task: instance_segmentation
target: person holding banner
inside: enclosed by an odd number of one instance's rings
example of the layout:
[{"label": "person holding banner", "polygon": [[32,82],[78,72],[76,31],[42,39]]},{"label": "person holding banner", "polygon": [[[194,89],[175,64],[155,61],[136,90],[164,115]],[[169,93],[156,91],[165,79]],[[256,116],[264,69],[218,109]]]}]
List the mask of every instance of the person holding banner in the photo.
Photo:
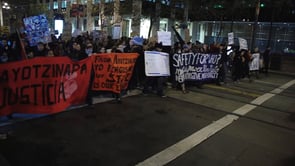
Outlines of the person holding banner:
[{"label": "person holding banner", "polygon": [[254,52],[252,54],[252,59],[249,64],[250,72],[255,73],[256,78],[258,79],[259,77],[259,71],[261,67],[260,64],[260,53],[258,48],[257,46],[254,50]]},{"label": "person holding banner", "polygon": [[221,58],[219,62],[219,67],[218,76],[216,84],[218,85],[222,85],[220,84],[222,83],[226,84],[226,76],[228,69],[227,67],[228,57],[226,50],[226,46],[223,44],[220,45],[220,50]]},{"label": "person holding banner", "polygon": [[[173,85],[176,89],[179,85],[181,89],[184,95],[185,94],[189,92],[186,88],[186,84],[184,79],[180,79],[175,76],[175,74],[173,74],[173,82],[174,85]],[[184,46],[185,47],[186,47],[185,45],[181,45],[181,43],[177,42],[174,45],[174,47],[172,55],[177,54],[181,54],[185,52]],[[175,67],[172,63],[171,66],[172,66],[171,70],[173,72],[171,73],[175,73],[177,69]],[[183,75],[184,73],[184,72],[181,68],[180,70]],[[187,49],[187,53],[188,52],[191,50]],[[173,60],[173,57],[172,58]]]},{"label": "person holding banner", "polygon": [[[164,87],[165,77],[161,76],[147,76],[145,79],[144,83],[144,87],[142,92],[145,96],[146,95],[149,93],[149,87],[151,86],[153,90],[154,89],[156,90],[156,94],[161,97],[167,97],[164,93]],[[148,47],[148,50],[153,51],[161,52],[162,50],[162,42],[158,43],[153,43],[149,49]]]},{"label": "person holding banner", "polygon": [[85,48],[83,51],[81,44],[79,42],[75,41],[74,43],[73,41],[72,50],[72,51],[69,56],[70,56],[71,59],[74,60],[78,61],[84,59],[88,57],[88,56],[85,51]]},{"label": "person holding banner", "polygon": [[128,86],[128,90],[130,90],[134,89],[139,86],[142,86],[142,84],[145,78],[144,71],[145,71],[144,66],[144,53],[143,44],[144,40],[143,38],[138,36],[134,36],[130,41],[130,52],[133,53],[138,53],[139,55],[136,61],[132,75],[131,79]]},{"label": "person holding banner", "polygon": [[37,57],[43,57],[47,56],[48,50],[45,46],[46,45],[42,42],[38,42],[34,52],[33,54],[35,54],[32,56]]}]

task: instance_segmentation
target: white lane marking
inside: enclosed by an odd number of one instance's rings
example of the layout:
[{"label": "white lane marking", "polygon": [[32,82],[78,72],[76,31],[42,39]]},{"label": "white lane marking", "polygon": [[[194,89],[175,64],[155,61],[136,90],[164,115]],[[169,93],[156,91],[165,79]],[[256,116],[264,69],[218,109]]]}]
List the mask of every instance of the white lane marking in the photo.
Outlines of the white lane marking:
[{"label": "white lane marking", "polygon": [[252,110],[256,108],[256,106],[249,104],[247,104],[239,108],[232,112],[239,115],[244,115],[251,111]]},{"label": "white lane marking", "polygon": [[289,81],[289,82],[285,84],[280,87],[282,89],[286,89],[295,84],[295,80],[291,80],[293,81]]},{"label": "white lane marking", "polygon": [[281,93],[284,89],[277,88],[277,89],[272,90],[271,93],[276,94],[277,94]]},{"label": "white lane marking", "polygon": [[288,88],[294,84],[295,84],[295,80],[291,80],[293,81],[290,81],[287,83],[283,85],[278,88],[275,89],[271,91],[271,93],[278,94],[282,92],[284,90]]},{"label": "white lane marking", "polygon": [[[216,133],[229,125],[240,118],[237,115],[233,115],[229,114],[196,132],[182,140],[171,146],[158,153],[143,161],[137,164],[136,166],[161,166],[166,164],[170,162],[191,149],[215,134]],[[254,100],[249,104],[247,104],[233,111],[233,113],[240,115],[244,115],[248,113],[252,110],[258,106],[252,105],[251,104],[254,104],[259,105],[261,104],[272,97],[276,95],[273,94],[267,93],[263,95]],[[282,89],[286,89],[294,84],[295,84],[295,80],[294,80],[287,83],[280,87]]]},{"label": "white lane marking", "polygon": [[275,94],[267,93],[266,93],[261,96],[252,101],[251,104],[260,105],[267,100],[274,96],[275,96]]},{"label": "white lane marking", "polygon": [[235,120],[237,120],[239,117],[235,115],[227,115],[217,121],[214,122],[202,129],[189,136],[175,144],[160,152],[142,162],[137,164],[136,166],[160,166],[164,165],[178,157],[186,152],[190,149],[199,144],[205,140],[230,124]]}]

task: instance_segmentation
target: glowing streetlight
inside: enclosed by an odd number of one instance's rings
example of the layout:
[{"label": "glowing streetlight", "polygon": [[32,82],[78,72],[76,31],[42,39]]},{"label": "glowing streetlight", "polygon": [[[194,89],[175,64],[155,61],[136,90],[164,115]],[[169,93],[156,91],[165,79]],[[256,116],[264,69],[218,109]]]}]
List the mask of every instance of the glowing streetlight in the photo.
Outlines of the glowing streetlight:
[{"label": "glowing streetlight", "polygon": [[1,9],[5,9],[9,10],[10,9],[10,5],[6,2],[3,2],[2,4],[2,0],[0,0],[0,6],[1,4],[0,11],[0,26],[3,26],[3,10]]},{"label": "glowing streetlight", "polygon": [[8,3],[6,2],[4,2],[2,6],[3,9],[10,9],[10,7]]}]

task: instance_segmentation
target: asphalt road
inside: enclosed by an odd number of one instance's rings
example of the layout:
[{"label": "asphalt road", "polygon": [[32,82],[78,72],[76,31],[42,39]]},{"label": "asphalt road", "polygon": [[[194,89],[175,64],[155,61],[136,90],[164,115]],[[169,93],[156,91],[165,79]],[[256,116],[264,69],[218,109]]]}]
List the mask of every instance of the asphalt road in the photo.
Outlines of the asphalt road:
[{"label": "asphalt road", "polygon": [[147,165],[204,166],[295,166],[295,83],[294,76],[289,76],[273,73],[267,77],[263,76],[259,79],[255,79],[251,84],[246,79],[237,84],[230,83],[220,86],[209,84],[204,85],[202,89],[190,85],[188,94],[183,94],[177,90],[166,88],[167,98],[161,98],[152,94],[147,96],[136,95],[123,98],[123,102],[120,104],[100,98],[96,99],[97,103],[93,109],[86,106],[56,114],[28,120],[17,119],[9,124],[0,127],[8,129],[13,132],[6,139],[0,140],[0,166],[107,166],[131,166],[136,165],[143,166]]}]

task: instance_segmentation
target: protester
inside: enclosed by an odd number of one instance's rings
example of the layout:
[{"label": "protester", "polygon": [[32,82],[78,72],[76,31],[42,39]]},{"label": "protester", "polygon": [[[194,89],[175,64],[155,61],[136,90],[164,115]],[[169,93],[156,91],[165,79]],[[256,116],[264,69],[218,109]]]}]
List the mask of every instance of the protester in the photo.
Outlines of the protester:
[{"label": "protester", "polygon": [[243,68],[243,59],[241,53],[241,51],[237,50],[234,52],[233,63],[232,74],[232,78],[234,82],[235,83],[239,83],[240,80],[242,76]]},{"label": "protester", "polygon": [[[149,87],[150,87],[154,90],[155,90],[157,95],[161,97],[167,97],[164,93],[164,87],[165,77],[161,76],[147,76],[145,79],[144,83],[143,94],[146,95],[149,93],[150,93]],[[153,41],[153,44],[149,46],[148,50],[151,51],[157,51],[161,52],[162,50],[162,43],[154,43]]]},{"label": "protester", "polygon": [[264,51],[263,56],[264,71],[264,72],[267,77],[268,73],[269,66],[270,56],[271,48],[270,47],[266,47],[268,48]]},{"label": "protester", "polygon": [[80,43],[78,42],[74,42],[73,41],[72,50],[69,55],[72,60],[76,60],[78,61],[88,57],[88,56],[85,51],[82,47]]},{"label": "protester", "polygon": [[[250,68],[251,75],[253,73],[254,73],[256,78],[258,79],[259,77],[259,71],[261,67],[260,60],[260,53],[258,48],[257,46],[254,50],[254,52],[252,54],[252,58],[250,62],[251,64],[253,60],[254,62],[254,59],[256,60],[255,63],[258,63],[255,65],[258,65],[257,69],[252,69]],[[250,64],[249,66],[251,66]]]},{"label": "protester", "polygon": [[[184,94],[188,93],[188,89],[187,91],[185,80],[180,79],[175,76],[175,74],[172,74],[172,86],[175,88],[180,88],[183,94]],[[180,44],[182,43],[176,42],[174,45],[174,47],[172,53],[172,57],[175,54],[182,54],[184,49],[182,45]],[[173,67],[173,63],[171,63],[171,72],[174,73],[175,73],[176,69],[174,65]],[[180,74],[184,74],[184,71],[180,71],[183,72]],[[189,49],[185,49],[188,51],[189,51]],[[186,47],[188,46],[183,46]]]},{"label": "protester", "polygon": [[222,44],[221,46],[220,44],[220,51],[221,59],[219,61],[219,69],[217,81],[216,83],[217,85],[226,84],[226,76],[228,69],[227,67],[228,57],[226,50],[226,45]]},{"label": "protester", "polygon": [[131,75],[131,80],[130,80],[128,89],[131,90],[142,86],[145,78],[144,58],[143,42],[144,42],[143,38],[138,36],[134,36],[130,41],[130,52],[133,53],[138,53],[139,56],[138,57],[135,64],[132,76]]},{"label": "protester", "polygon": [[242,78],[247,77],[250,83],[251,81],[252,83],[250,72],[249,65],[250,61],[251,63],[252,57],[250,50],[249,51],[247,50],[242,50],[241,54],[242,56],[243,61],[242,59],[243,70],[242,68],[243,71]]},{"label": "protester", "polygon": [[2,43],[3,43],[0,51],[0,63],[4,63],[9,62],[9,57],[13,55],[11,55],[12,51],[11,49],[7,44],[7,42],[3,42],[4,41],[6,40],[2,40]]},{"label": "protester", "polygon": [[43,42],[38,42],[36,47],[33,53],[33,56],[36,57],[42,57],[47,56],[48,52],[48,50]]},{"label": "protester", "polygon": [[92,53],[94,53],[93,50],[93,45],[90,43],[88,43],[86,47],[85,52],[88,56],[91,56]]}]

